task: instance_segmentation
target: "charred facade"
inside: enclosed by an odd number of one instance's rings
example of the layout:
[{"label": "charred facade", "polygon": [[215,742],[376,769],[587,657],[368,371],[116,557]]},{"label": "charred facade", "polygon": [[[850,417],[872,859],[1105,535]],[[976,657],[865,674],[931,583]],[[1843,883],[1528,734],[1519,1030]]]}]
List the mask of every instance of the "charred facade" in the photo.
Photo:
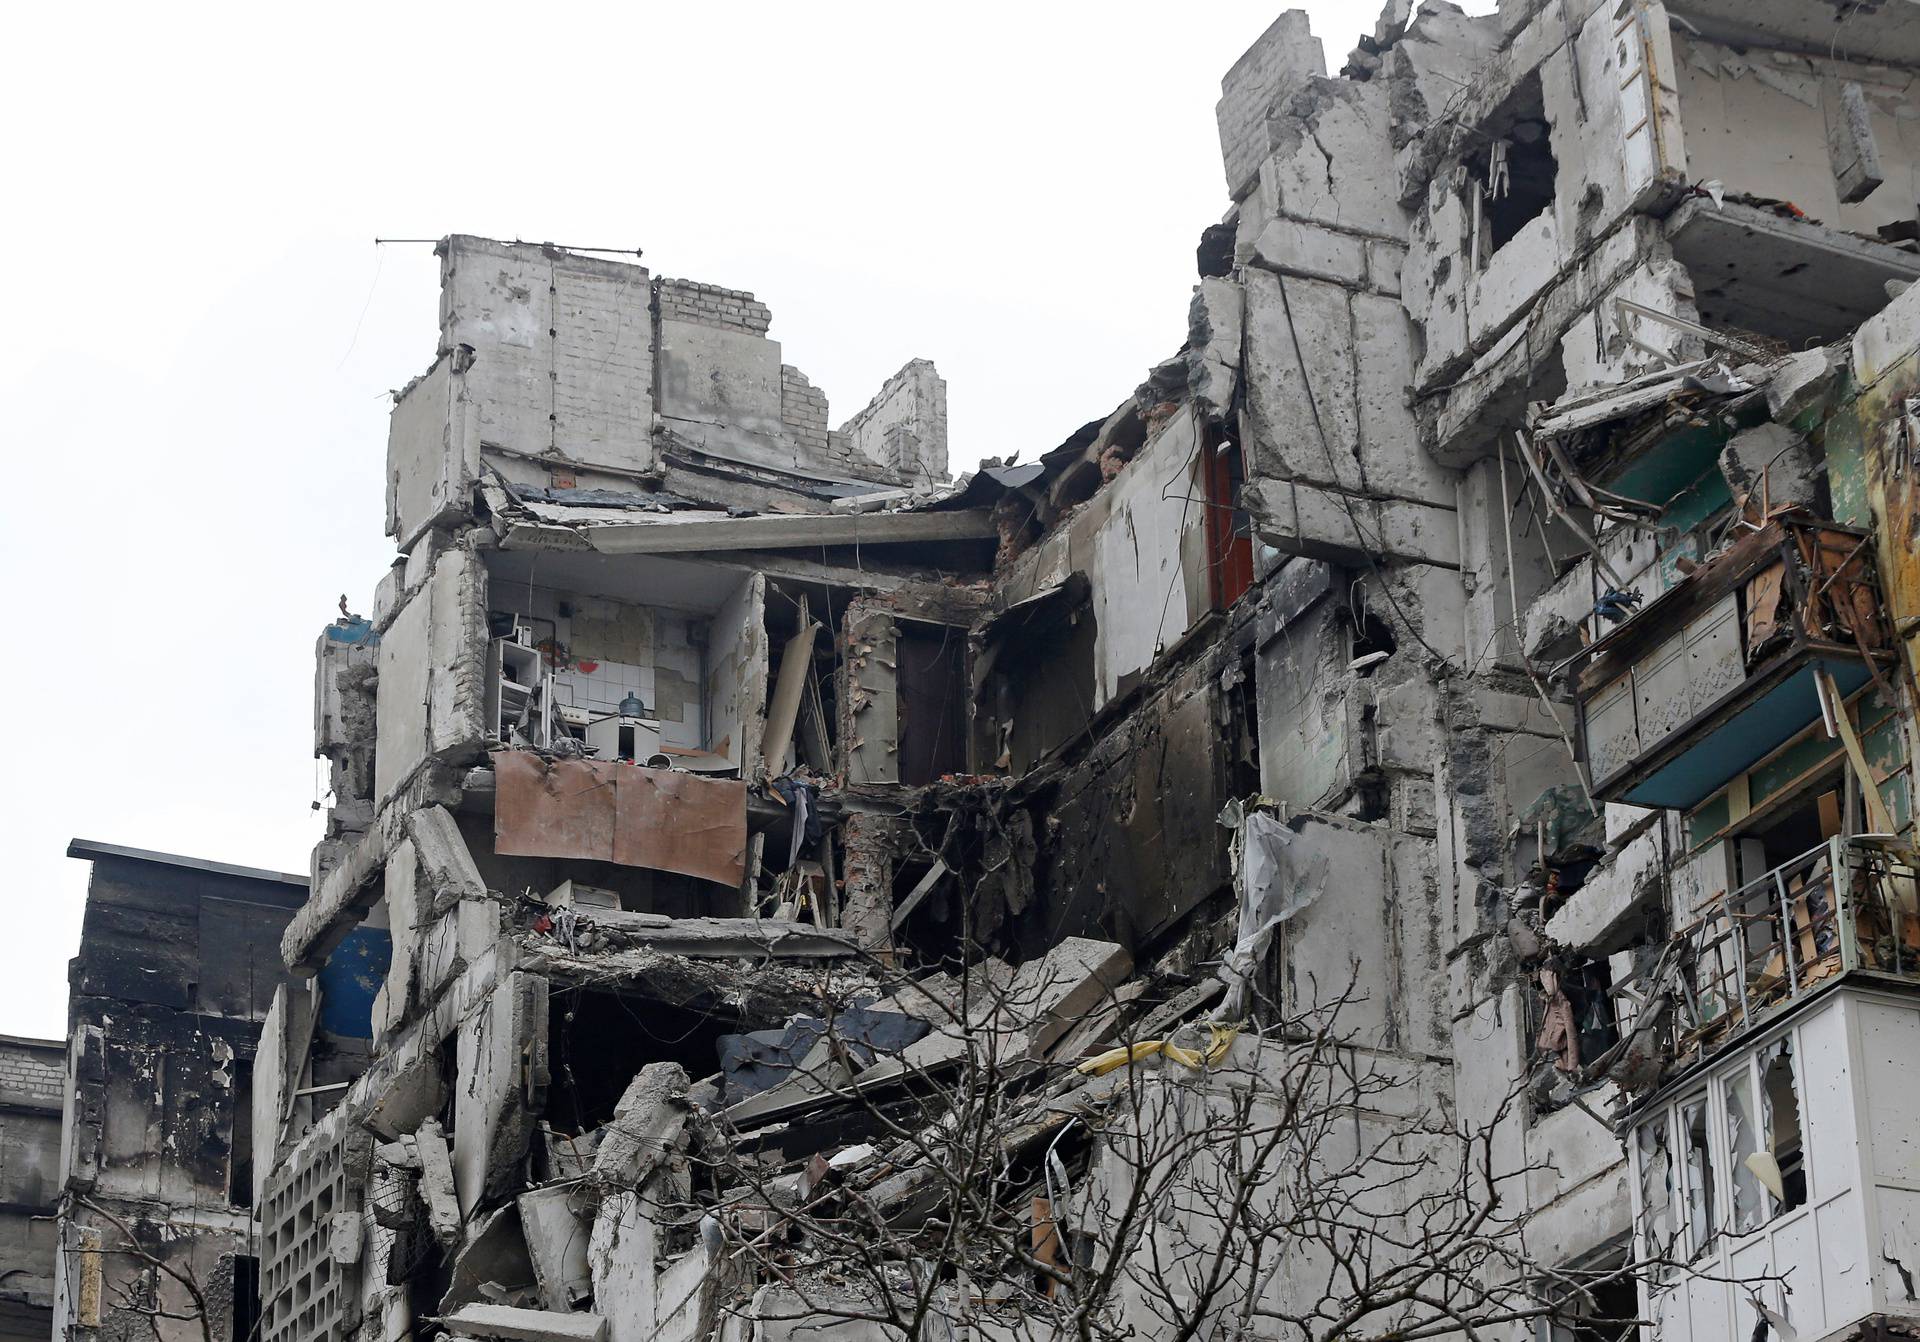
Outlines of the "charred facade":
[{"label": "charred facade", "polygon": [[[64,1060],[66,1103],[57,1167],[52,1335],[64,1339],[187,1337],[240,1341],[257,1333],[256,1262],[251,1231],[254,1185],[268,1173],[255,1158],[252,1090],[260,1028],[278,985],[291,979],[278,954],[279,938],[307,895],[306,878],[75,839],[67,853],[92,864],[79,951],[69,967],[69,1033]],[[339,1004],[351,1000],[351,988],[328,976]]]}]

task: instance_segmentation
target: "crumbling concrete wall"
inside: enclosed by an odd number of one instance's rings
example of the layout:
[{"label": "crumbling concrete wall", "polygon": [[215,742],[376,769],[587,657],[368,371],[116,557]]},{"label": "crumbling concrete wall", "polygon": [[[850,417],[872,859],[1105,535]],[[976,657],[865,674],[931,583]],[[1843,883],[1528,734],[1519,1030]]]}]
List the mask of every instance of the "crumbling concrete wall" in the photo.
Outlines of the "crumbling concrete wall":
[{"label": "crumbling concrete wall", "polygon": [[833,432],[843,440],[853,460],[875,464],[913,485],[946,479],[948,463],[946,385],[929,360],[915,358],[887,380],[869,404]]},{"label": "crumbling concrete wall", "polygon": [[477,555],[462,546],[444,551],[386,629],[379,645],[378,727],[375,766],[375,794],[383,806],[430,759],[450,764],[475,760],[488,736],[485,720],[486,576]]},{"label": "crumbling concrete wall", "polygon": [[[1911,113],[1913,71],[1898,66],[1832,59],[1819,54],[1716,42],[1674,24],[1673,48],[1687,171],[1695,181],[1720,181],[1729,191],[1789,202],[1816,220],[1868,235],[1883,224],[1912,223],[1915,173],[1920,170],[1920,130]],[[1859,197],[1842,198],[1833,143],[1848,114],[1844,89],[1850,82],[1861,90],[1878,182]]]},{"label": "crumbling concrete wall", "polygon": [[470,348],[473,362],[465,377],[481,444],[498,454],[620,473],[646,472],[653,463],[651,432],[653,377],[649,322],[643,319],[650,302],[649,273],[641,266],[562,251],[457,235],[442,244],[441,353]]},{"label": "crumbling concrete wall", "polygon": [[[203,1318],[212,1336],[224,1339],[249,1311],[234,1309],[234,1259],[249,1256],[248,1207],[254,1188],[251,1090],[259,1031],[275,993],[288,983],[277,949],[281,931],[306,892],[303,882],[157,854],[111,855],[77,844],[74,855],[94,858],[79,953],[72,963],[67,1101],[60,1156],[55,1335],[77,1339],[200,1337]],[[205,1301],[205,1309],[166,1268],[189,1274]],[[156,1306],[176,1316],[153,1327]]]}]

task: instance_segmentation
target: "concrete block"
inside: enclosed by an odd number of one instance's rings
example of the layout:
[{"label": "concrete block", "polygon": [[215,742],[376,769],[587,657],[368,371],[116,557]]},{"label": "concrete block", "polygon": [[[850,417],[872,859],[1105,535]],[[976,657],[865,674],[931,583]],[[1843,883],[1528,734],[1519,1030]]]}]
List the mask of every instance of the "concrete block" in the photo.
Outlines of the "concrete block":
[{"label": "concrete block", "polygon": [[1189,311],[1188,347],[1186,353],[1189,393],[1204,416],[1213,422],[1224,419],[1231,409],[1239,382],[1244,326],[1244,296],[1240,285],[1232,280],[1205,277],[1195,288]]},{"label": "concrete block", "polygon": [[390,417],[387,453],[386,533],[406,550],[429,528],[457,525],[471,520],[473,491],[481,476],[481,444],[472,401],[468,398],[464,371],[468,365],[464,353],[443,353],[428,372],[409,385],[396,399]]},{"label": "concrete block", "polygon": [[1119,944],[1070,936],[1051,948],[1042,958],[1020,965],[1006,994],[1005,1009],[1027,1026],[1028,1045],[1034,1057],[1042,1054],[1071,1028],[1077,1019],[1106,1001],[1133,971],[1133,957]]},{"label": "concrete block", "polygon": [[1514,237],[1486,260],[1482,272],[1468,279],[1466,291],[1469,342],[1474,348],[1482,348],[1502,332],[1554,281],[1560,268],[1561,250],[1555,219],[1550,209],[1527,222]]},{"label": "concrete block", "polygon": [[1383,81],[1361,83],[1340,79],[1314,79],[1284,101],[1270,122],[1271,155],[1261,167],[1262,189],[1271,192],[1280,214],[1398,241],[1406,235],[1409,215],[1399,202],[1399,184],[1391,154],[1390,134],[1392,89]]},{"label": "concrete block", "polygon": [[1306,484],[1262,479],[1249,485],[1244,495],[1260,538],[1279,550],[1361,567],[1370,560],[1408,561],[1457,568],[1460,554],[1456,514],[1450,509],[1400,501],[1355,497]]},{"label": "concrete block", "polygon": [[1421,446],[1417,422],[1410,404],[1414,367],[1411,326],[1403,305],[1396,299],[1358,292],[1351,297],[1358,445],[1362,469],[1372,491],[1453,507],[1456,491],[1454,473],[1436,463]]},{"label": "concrete block", "polygon": [[607,1320],[602,1315],[526,1309],[494,1304],[467,1304],[448,1315],[443,1320],[455,1334],[475,1338],[506,1339],[510,1342],[606,1342],[608,1334]]},{"label": "concrete block", "polygon": [[1245,372],[1247,391],[1245,444],[1250,476],[1307,481],[1362,493],[1366,488],[1358,455],[1360,434],[1355,396],[1354,330],[1348,290],[1331,283],[1249,270],[1243,273],[1246,298]]},{"label": "concrete block", "polygon": [[1297,807],[1315,807],[1345,789],[1365,764],[1358,745],[1360,739],[1344,688],[1353,684],[1345,672],[1344,644],[1324,603],[1258,648],[1255,672],[1260,738],[1261,791]]},{"label": "concrete block", "polygon": [[[661,1272],[656,1280],[655,1313],[657,1324],[654,1342],[690,1342],[712,1336],[717,1313],[716,1262],[705,1243],[697,1245]],[[609,1342],[624,1342],[616,1335]]]},{"label": "concrete block", "polygon": [[545,1100],[547,1077],[547,979],[535,974],[517,971],[510,973],[460,1021],[455,1057],[460,1084],[456,1094],[453,1164],[460,1207],[472,1211],[484,1198],[503,1196],[517,1183],[519,1168]]},{"label": "concrete block", "polygon": [[1440,745],[1439,708],[1433,686],[1421,676],[1383,684],[1377,677],[1374,682],[1374,716],[1377,759],[1381,767],[1430,773],[1433,758]]},{"label": "concrete block", "polygon": [[778,343],[744,331],[695,322],[661,320],[658,334],[659,412],[666,427],[708,453],[733,460],[791,471],[798,467],[797,454],[785,435],[782,411],[781,349]]},{"label": "concrete block", "polygon": [[1339,1032],[1369,1047],[1391,1047],[1396,1037],[1395,1013],[1399,1005],[1399,969],[1382,930],[1393,922],[1396,894],[1388,878],[1387,835],[1385,829],[1318,814],[1305,814],[1290,822],[1289,860],[1295,873],[1320,872],[1321,894],[1289,921],[1283,970],[1293,995],[1289,1004],[1302,1013],[1326,1012],[1344,995],[1352,993],[1333,1025]]},{"label": "concrete block", "polygon": [[582,465],[639,473],[653,466],[651,275],[643,266],[567,253],[561,249],[458,236],[448,239],[442,258],[442,350],[472,349],[472,361],[464,376],[464,395],[472,404],[472,431],[484,445],[526,456],[550,456]]},{"label": "concrete block", "polygon": [[[528,1252],[544,1304],[549,1310],[568,1311],[592,1298],[592,1282],[588,1264],[588,1248],[591,1229],[586,1216],[576,1208],[580,1192],[569,1183],[529,1190],[516,1199]],[[605,1302],[598,1302],[603,1316],[612,1313]]]},{"label": "concrete block", "polygon": [[601,1186],[619,1188],[641,1188],[678,1140],[691,1112],[687,1098],[689,1079],[684,1068],[676,1063],[654,1063],[643,1067],[617,1102],[614,1119],[603,1129],[591,1176]]},{"label": "concrete block", "polygon": [[1916,284],[1894,299],[1881,311],[1856,328],[1851,346],[1854,381],[1862,387],[1871,386],[1910,353],[1920,346],[1920,284]]},{"label": "concrete block", "polygon": [[1527,657],[1537,662],[1552,662],[1576,652],[1581,645],[1580,627],[1591,615],[1593,604],[1599,594],[1595,586],[1593,565],[1591,559],[1582,559],[1527,605],[1523,625],[1522,650]]},{"label": "concrete block", "polygon": [[1287,218],[1278,218],[1268,223],[1255,241],[1249,261],[1269,269],[1356,286],[1363,283],[1366,277],[1367,242],[1362,237]]},{"label": "concrete block", "polygon": [[463,547],[445,551],[433,569],[433,576],[407,601],[380,642],[375,792],[383,804],[429,758],[448,763],[471,763],[481,757],[487,737],[485,718],[486,576],[476,555]]},{"label": "concrete block", "polygon": [[378,991],[375,1012],[376,1040],[384,1042],[398,1029],[414,1002],[416,984],[424,956],[423,934],[429,917],[425,904],[426,894],[420,887],[415,847],[411,840],[402,840],[389,855],[383,873],[384,900],[391,943],[391,958],[386,979]]},{"label": "concrete block", "polygon": [[1367,244],[1366,265],[1368,286],[1380,292],[1399,298],[1402,292],[1402,274],[1407,255],[1407,247],[1401,244],[1370,240]]},{"label": "concrete block", "polygon": [[1538,1255],[1538,1261],[1561,1263],[1571,1261],[1594,1251],[1627,1234],[1631,1226],[1631,1206],[1625,1162],[1621,1161],[1607,1172],[1556,1201],[1534,1209],[1527,1227],[1528,1253]]},{"label": "concrete block", "polygon": [[656,1265],[659,1233],[640,1195],[628,1189],[604,1199],[596,1216],[587,1249],[594,1302],[610,1323],[610,1342],[654,1342],[657,1331],[658,1295]]},{"label": "concrete block", "polygon": [[1660,913],[1664,899],[1665,851],[1659,826],[1655,823],[1592,872],[1586,883],[1563,902],[1546,923],[1546,933],[1555,943],[1591,954],[1612,950],[1643,931],[1649,917]]},{"label": "concrete block", "polygon": [[1290,10],[1282,13],[1222,77],[1222,96],[1215,109],[1229,193],[1236,200],[1246,194],[1271,148],[1268,125],[1276,104],[1312,77],[1326,74],[1321,41],[1312,36],[1306,11]]},{"label": "concrete block", "polygon": [[415,1136],[421,1167],[419,1192],[428,1212],[429,1224],[436,1239],[446,1248],[459,1241],[463,1224],[463,1208],[457,1199],[450,1153],[445,1132],[436,1118],[426,1118],[420,1125]]},{"label": "concrete block", "polygon": [[[1618,1138],[1579,1106],[1569,1105],[1536,1119],[1527,1132],[1529,1168],[1527,1190],[1530,1205],[1539,1208],[1565,1196],[1623,1162],[1625,1153]],[[1587,1108],[1603,1114],[1611,1110],[1619,1092],[1610,1084],[1583,1097]]]},{"label": "concrete block", "polygon": [[1571,733],[1575,724],[1572,705],[1555,702],[1551,712],[1535,693],[1508,693],[1477,685],[1471,693],[1482,726],[1505,732],[1524,732],[1560,740],[1562,732]]}]

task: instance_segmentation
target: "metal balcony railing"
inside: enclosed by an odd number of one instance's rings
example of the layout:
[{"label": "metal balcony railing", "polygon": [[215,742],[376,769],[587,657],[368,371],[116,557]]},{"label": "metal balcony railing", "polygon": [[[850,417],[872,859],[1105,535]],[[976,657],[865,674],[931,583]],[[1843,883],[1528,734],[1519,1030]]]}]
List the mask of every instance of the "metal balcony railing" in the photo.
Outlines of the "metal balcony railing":
[{"label": "metal balcony railing", "polygon": [[1728,894],[1710,899],[1678,935],[1687,942],[1689,966],[1681,981],[1683,1019],[1679,1052],[1719,1041],[1844,973],[1860,970],[1920,979],[1920,904],[1917,900],[1916,869],[1900,852],[1873,839],[1831,839]]}]

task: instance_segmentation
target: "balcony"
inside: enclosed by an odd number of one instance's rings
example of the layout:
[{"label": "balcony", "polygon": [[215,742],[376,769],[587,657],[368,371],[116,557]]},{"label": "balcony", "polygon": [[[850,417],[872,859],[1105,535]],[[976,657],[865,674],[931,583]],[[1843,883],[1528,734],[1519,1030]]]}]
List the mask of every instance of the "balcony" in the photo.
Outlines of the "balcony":
[{"label": "balcony", "polygon": [[1677,1055],[1713,1047],[1846,974],[1858,971],[1920,982],[1920,904],[1916,904],[1916,871],[1906,855],[1879,838],[1835,838],[1794,858],[1730,893],[1711,897],[1674,936],[1684,947],[1676,1041]]},{"label": "balcony", "polygon": [[1843,700],[1877,677],[1892,660],[1868,534],[1800,516],[1777,514],[1745,534],[1683,581],[1586,649],[1575,689],[1595,799],[1688,810],[1810,725],[1844,707],[1826,700],[1825,677]]}]

